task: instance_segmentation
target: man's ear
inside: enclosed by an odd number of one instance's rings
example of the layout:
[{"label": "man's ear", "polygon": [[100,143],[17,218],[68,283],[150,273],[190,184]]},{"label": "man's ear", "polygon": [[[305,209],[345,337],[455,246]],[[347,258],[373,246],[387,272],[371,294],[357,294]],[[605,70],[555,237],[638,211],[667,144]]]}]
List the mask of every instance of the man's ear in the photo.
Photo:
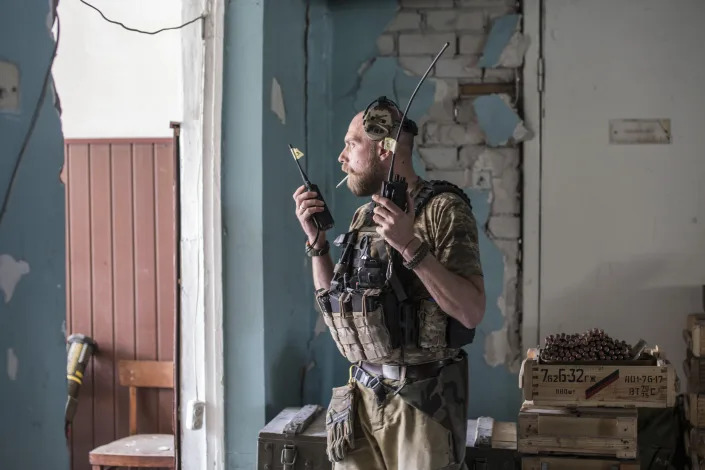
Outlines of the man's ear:
[{"label": "man's ear", "polygon": [[375,143],[376,146],[380,157],[380,161],[384,161],[392,156],[392,151],[390,150],[385,149],[384,144],[384,140]]}]

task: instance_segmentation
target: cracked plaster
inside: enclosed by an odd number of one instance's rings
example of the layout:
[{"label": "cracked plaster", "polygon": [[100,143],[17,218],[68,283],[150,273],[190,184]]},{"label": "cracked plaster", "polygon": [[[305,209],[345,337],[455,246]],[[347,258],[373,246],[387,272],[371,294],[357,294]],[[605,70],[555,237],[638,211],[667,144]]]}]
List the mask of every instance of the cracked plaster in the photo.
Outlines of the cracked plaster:
[{"label": "cracked plaster", "polygon": [[[445,178],[462,186],[488,190],[490,213],[484,229],[486,234],[502,253],[504,267],[502,292],[496,301],[504,323],[500,329],[488,333],[485,339],[484,361],[491,367],[503,365],[512,373],[518,372],[521,355],[519,325],[520,311],[516,300],[519,296],[517,278],[518,262],[519,244],[518,240],[497,239],[489,229],[490,223],[496,214],[505,213],[516,214],[520,213],[519,194],[519,163],[518,150],[504,147],[490,148],[484,145],[487,140],[487,132],[492,130],[492,124],[480,122],[474,103],[468,107],[468,116],[464,125],[457,125],[458,79],[429,77],[436,85],[434,100],[426,114],[416,122],[424,129],[417,138],[417,145],[456,145],[461,148],[456,159],[450,150],[434,153],[438,159],[426,167],[435,169],[434,178],[442,173]],[[522,59],[529,42],[519,33],[507,34],[507,41],[497,53],[496,66],[510,66]],[[500,103],[510,110],[516,120],[506,133],[506,138],[495,139],[488,144],[501,145],[514,144],[530,137],[529,133],[514,111],[508,96],[500,96]],[[399,63],[408,75],[421,75],[418,60],[400,57]],[[514,18],[494,21],[498,23],[513,23]],[[491,59],[485,51],[485,60]],[[420,151],[424,162],[424,153]]]}]

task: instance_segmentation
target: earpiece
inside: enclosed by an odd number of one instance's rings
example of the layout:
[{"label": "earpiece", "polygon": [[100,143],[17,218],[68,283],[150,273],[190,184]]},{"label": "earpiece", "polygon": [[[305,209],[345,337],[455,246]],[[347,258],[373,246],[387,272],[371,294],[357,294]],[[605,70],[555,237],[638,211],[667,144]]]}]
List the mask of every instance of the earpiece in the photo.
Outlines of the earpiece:
[{"label": "earpiece", "polygon": [[[392,135],[392,131],[399,125],[399,121],[394,118],[393,110],[400,115],[402,114],[397,104],[384,96],[381,96],[368,105],[363,115],[363,126],[366,134],[372,141],[380,141]],[[417,136],[418,132],[417,126],[414,121],[405,118],[401,129]]]}]

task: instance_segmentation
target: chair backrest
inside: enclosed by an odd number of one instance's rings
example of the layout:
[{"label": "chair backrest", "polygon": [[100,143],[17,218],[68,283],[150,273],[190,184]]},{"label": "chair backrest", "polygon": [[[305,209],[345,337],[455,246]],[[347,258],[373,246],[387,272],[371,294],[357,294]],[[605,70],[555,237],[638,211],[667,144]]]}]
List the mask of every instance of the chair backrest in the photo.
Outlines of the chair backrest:
[{"label": "chair backrest", "polygon": [[129,387],[129,430],[131,436],[137,434],[137,388],[155,388],[174,389],[174,365],[173,361],[142,361],[122,360],[118,362],[119,374],[119,381],[121,385]]}]

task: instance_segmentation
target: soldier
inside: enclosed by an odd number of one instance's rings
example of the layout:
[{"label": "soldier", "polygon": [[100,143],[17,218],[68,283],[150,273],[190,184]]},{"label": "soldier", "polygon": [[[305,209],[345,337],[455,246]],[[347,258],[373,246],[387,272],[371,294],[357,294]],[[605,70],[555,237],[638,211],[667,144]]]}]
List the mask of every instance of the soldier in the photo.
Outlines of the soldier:
[{"label": "soldier", "polygon": [[[328,454],[335,470],[361,469],[408,470],[464,469],[468,395],[468,355],[460,348],[472,341],[474,330],[485,314],[485,296],[476,224],[469,201],[462,191],[446,182],[427,182],[415,174],[412,164],[413,139],[417,132],[416,123],[403,117],[396,104],[382,96],[353,118],[345,136],[345,145],[338,159],[348,176],[347,186],[355,196],[372,196],[373,202],[360,207],[353,216],[349,232],[335,239],[344,252],[334,269],[326,234],[318,231],[310,216],[324,209],[314,193],[301,186],[294,192],[296,215],[307,237],[306,253],[311,256],[317,304],[340,352],[351,361],[350,383],[334,389],[327,415]],[[394,172],[408,181],[407,212],[379,194],[389,169],[392,152],[387,137],[396,137],[399,124],[403,126],[396,149]],[[388,268],[395,255],[399,261]]]}]

